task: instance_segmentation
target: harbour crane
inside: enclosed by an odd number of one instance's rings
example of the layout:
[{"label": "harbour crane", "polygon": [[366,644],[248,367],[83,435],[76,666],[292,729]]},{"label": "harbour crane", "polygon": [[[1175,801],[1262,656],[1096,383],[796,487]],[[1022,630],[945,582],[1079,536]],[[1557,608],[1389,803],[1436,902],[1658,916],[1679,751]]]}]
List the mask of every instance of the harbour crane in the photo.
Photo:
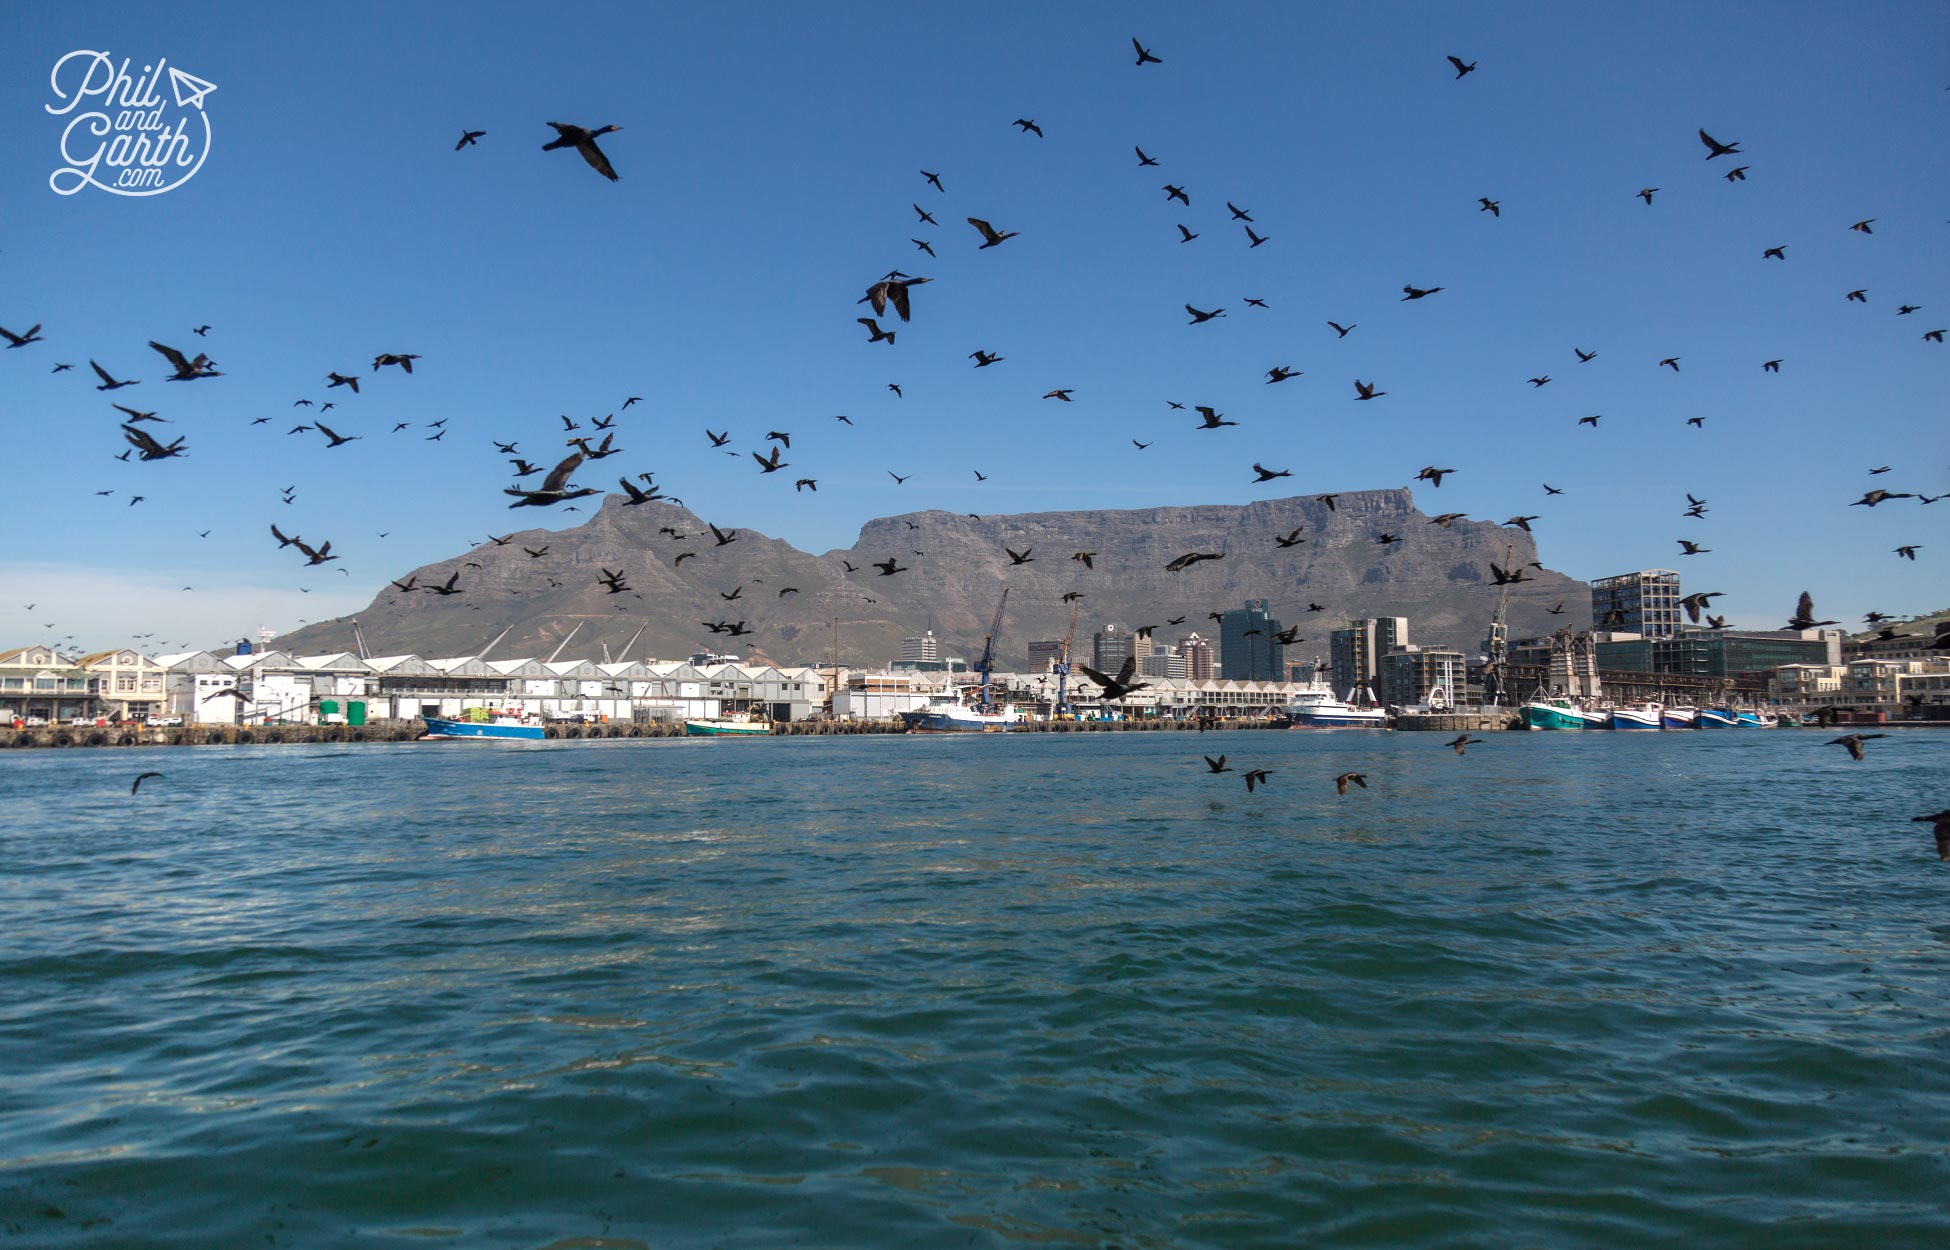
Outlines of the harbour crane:
[{"label": "harbour crane", "polygon": [[[1484,703],[1493,706],[1502,704],[1508,692],[1508,648],[1506,615],[1511,586],[1515,583],[1507,581],[1501,586],[1496,610],[1491,624],[1484,670]],[[1513,547],[1506,546],[1506,568],[1512,560]]]},{"label": "harbour crane", "polygon": [[986,713],[996,711],[991,695],[991,676],[994,666],[997,642],[1001,626],[1009,588],[1004,587],[985,640],[983,651],[976,667],[981,676],[981,695],[977,710]]},{"label": "harbour crane", "polygon": [[1068,679],[1071,672],[1071,651],[1080,605],[1080,598],[1072,601],[1072,614],[1057,662],[1052,666],[1057,679],[1057,695],[1052,710],[1053,718],[1075,719],[1075,710],[1068,699]]}]

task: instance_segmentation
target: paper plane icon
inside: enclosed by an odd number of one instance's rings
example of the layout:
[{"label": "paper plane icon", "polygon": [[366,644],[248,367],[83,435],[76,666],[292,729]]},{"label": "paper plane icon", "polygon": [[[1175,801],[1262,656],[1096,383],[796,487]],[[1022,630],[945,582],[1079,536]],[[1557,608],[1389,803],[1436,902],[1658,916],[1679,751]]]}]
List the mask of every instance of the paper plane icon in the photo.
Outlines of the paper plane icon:
[{"label": "paper plane icon", "polygon": [[178,107],[195,107],[202,110],[204,96],[217,89],[216,85],[171,66],[169,72],[172,87]]}]

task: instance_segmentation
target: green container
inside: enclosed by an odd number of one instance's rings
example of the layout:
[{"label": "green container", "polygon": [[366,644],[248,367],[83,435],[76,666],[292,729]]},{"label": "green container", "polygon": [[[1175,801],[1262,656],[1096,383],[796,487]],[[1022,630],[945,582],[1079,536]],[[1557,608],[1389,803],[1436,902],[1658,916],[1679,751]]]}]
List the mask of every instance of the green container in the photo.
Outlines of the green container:
[{"label": "green container", "polygon": [[321,716],[338,714],[339,706],[337,700],[325,699],[319,701],[319,712]]},{"label": "green container", "polygon": [[348,701],[347,708],[347,718],[349,726],[362,727],[367,724],[367,703],[361,700]]}]

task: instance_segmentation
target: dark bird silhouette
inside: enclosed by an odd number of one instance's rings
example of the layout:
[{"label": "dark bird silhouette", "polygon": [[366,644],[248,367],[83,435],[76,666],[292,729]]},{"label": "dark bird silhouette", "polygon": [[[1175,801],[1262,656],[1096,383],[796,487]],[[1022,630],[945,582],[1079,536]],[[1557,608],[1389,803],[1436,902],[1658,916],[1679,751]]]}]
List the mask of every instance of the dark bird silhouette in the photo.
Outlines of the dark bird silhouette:
[{"label": "dark bird silhouette", "polygon": [[1588,353],[1579,348],[1574,347],[1574,352],[1580,363],[1587,363],[1596,357],[1596,351]]},{"label": "dark bird silhouette", "polygon": [[74,368],[73,364],[56,362],[52,368],[51,373],[57,374],[64,371],[69,371]]},{"label": "dark bird silhouette", "polygon": [[1418,474],[1416,480],[1427,480],[1431,482],[1433,488],[1440,488],[1442,476],[1455,472],[1457,470],[1439,468],[1432,466],[1426,466]]},{"label": "dark bird silhouette", "polygon": [[1167,199],[1177,199],[1186,206],[1190,206],[1189,197],[1182,187],[1171,184],[1165,184],[1162,189],[1167,195]]},{"label": "dark bird silhouette", "polygon": [[1566,609],[1564,601],[1561,600],[1554,608],[1547,609],[1547,613],[1553,615],[1563,615]]},{"label": "dark bird silhouette", "polygon": [[1868,734],[1855,733],[1842,736],[1828,742],[1823,745],[1839,745],[1844,747],[1852,759],[1859,762],[1864,759],[1864,743],[1869,740],[1885,738],[1890,735],[1880,733]]},{"label": "dark bird silhouette", "polygon": [[1042,399],[1054,399],[1064,402],[1072,402],[1073,388],[1061,388],[1046,393]]},{"label": "dark bird silhouette", "polygon": [[1345,338],[1358,325],[1352,324],[1345,326],[1331,320],[1326,323],[1336,331],[1339,338]]},{"label": "dark bird silhouette", "polygon": [[1387,394],[1387,392],[1376,390],[1374,384],[1364,382],[1356,378],[1354,385],[1357,392],[1356,401],[1370,400]]},{"label": "dark bird silhouette", "polygon": [[444,597],[465,593],[458,585],[458,579],[460,575],[457,571],[445,583],[422,585],[420,590]]},{"label": "dark bird silhouette", "polygon": [[396,589],[403,592],[410,592],[418,588],[417,577],[410,575],[405,581],[393,580],[390,584]]},{"label": "dark bird silhouette", "polygon": [[1912,823],[1932,823],[1935,843],[1940,860],[1950,861],[1950,808],[1937,813],[1910,818]]},{"label": "dark bird silhouette", "polygon": [[35,342],[44,341],[44,337],[39,333],[42,328],[41,323],[37,323],[26,331],[17,335],[0,327],[0,337],[4,337],[7,341],[7,349],[18,348]]},{"label": "dark bird silhouette", "polygon": [[1679,357],[1669,357],[1661,359],[1658,363],[1660,367],[1670,367],[1675,373],[1680,372],[1678,361]]},{"label": "dark bird silhouette", "polygon": [[1738,141],[1728,144],[1724,144],[1716,140],[1701,128],[1698,132],[1699,138],[1708,149],[1707,161],[1720,156],[1739,153],[1741,149]]},{"label": "dark bird silhouette", "polygon": [[1287,366],[1281,365],[1268,370],[1266,384],[1274,384],[1302,375],[1302,371],[1296,371]]},{"label": "dark bird silhouette", "polygon": [[619,176],[596,142],[597,138],[605,134],[619,131],[622,127],[612,124],[593,130],[565,123],[547,122],[556,131],[558,137],[542,147],[544,151],[573,146],[588,164],[600,174],[612,182],[619,181]]},{"label": "dark bird silhouette", "polygon": [[1187,303],[1185,309],[1192,319],[1188,324],[1200,324],[1216,318],[1222,318],[1226,315],[1226,311],[1223,307],[1208,312],[1199,310]]},{"label": "dark bird silhouette", "polygon": [[1074,561],[1080,562],[1088,569],[1094,569],[1093,559],[1096,553],[1092,551],[1079,551],[1073,553],[1069,558]]},{"label": "dark bird silhouette", "polygon": [[1537,515],[1518,515],[1506,520],[1503,524],[1515,526],[1527,532],[1531,532],[1529,522],[1541,518]]},{"label": "dark bird silhouette", "polygon": [[939,192],[945,193],[945,188],[942,183],[938,174],[924,170],[919,171],[926,180]]},{"label": "dark bird silhouette", "polygon": [[124,432],[126,441],[139,453],[142,460],[151,461],[174,457],[186,454],[185,437],[179,437],[165,446],[134,424],[124,424],[120,427]]},{"label": "dark bird silhouette", "polygon": [[737,540],[737,530],[723,531],[714,524],[706,523],[713,536],[715,545],[721,547]]},{"label": "dark bird silhouette", "polygon": [[406,373],[410,375],[413,371],[412,361],[422,358],[418,354],[404,353],[381,353],[375,357],[373,364],[374,373],[386,366],[398,366]]},{"label": "dark bird silhouette", "polygon": [[550,549],[547,545],[538,549],[532,549],[524,546],[522,549],[527,556],[532,559],[544,558]]},{"label": "dark bird silhouette", "polygon": [[335,448],[351,441],[358,441],[362,436],[341,436],[321,422],[314,422],[314,428],[325,435],[330,441],[327,449]]},{"label": "dark bird silhouette", "polygon": [[207,355],[199,353],[193,360],[179,350],[152,340],[148,345],[164,357],[171,365],[174,371],[170,377],[164,380],[176,381],[197,380],[202,378],[222,376]]},{"label": "dark bird silhouette", "polygon": [[[145,421],[161,423],[169,423],[164,419],[160,418],[155,412],[143,412],[118,404],[110,405],[127,415],[131,424]],[[267,417],[260,420],[268,420]]]},{"label": "dark bird silhouette", "polygon": [[1916,311],[1919,311],[1921,306],[1909,305],[1905,304],[1900,306],[1897,311],[1897,315],[1909,315]]},{"label": "dark bird silhouette", "polygon": [[1336,502],[1338,497],[1338,494],[1323,494],[1315,497],[1318,501],[1324,503],[1328,508],[1332,512],[1337,510]]},{"label": "dark bird silhouette", "polygon": [[1691,426],[1703,429],[1703,425],[1706,418],[1702,416],[1689,417],[1686,423]]},{"label": "dark bird silhouette", "polygon": [[1210,560],[1216,560],[1224,558],[1224,553],[1189,552],[1178,557],[1165,566],[1165,571],[1173,573],[1179,572],[1198,562]]},{"label": "dark bird silhouette", "polygon": [[898,485],[904,484],[913,475],[901,475],[897,474],[892,471],[887,471],[890,477],[894,479]]},{"label": "dark bird silhouette", "polygon": [[1268,304],[1264,299],[1249,297],[1245,297],[1243,301],[1247,306],[1270,310]]},{"label": "dark bird silhouette", "polygon": [[1852,231],[1867,234],[1874,234],[1871,225],[1876,219],[1865,219],[1857,222],[1848,228]]},{"label": "dark bird silhouette", "polygon": [[1429,519],[1428,523],[1441,526],[1446,529],[1451,528],[1454,521],[1465,518],[1466,514],[1462,512],[1448,512]]},{"label": "dark bird silhouette", "polygon": [[1724,596],[1722,592],[1697,592],[1686,596],[1679,601],[1679,606],[1686,611],[1690,621],[1697,624],[1702,610],[1709,606],[1712,599]]},{"label": "dark bird silhouette", "polygon": [[817,479],[799,479],[795,481],[795,493],[805,489],[811,489],[817,494]]},{"label": "dark bird silhouette", "polygon": [[1292,476],[1291,471],[1270,471],[1255,461],[1252,467],[1257,476],[1254,484]]},{"label": "dark bird silhouette", "polygon": [[151,778],[162,778],[164,774],[158,771],[149,771],[139,774],[133,781],[130,792],[132,795],[136,793],[144,781]]},{"label": "dark bird silhouette", "polygon": [[752,457],[759,465],[763,473],[769,474],[787,466],[787,462],[781,462],[781,448],[775,445],[771,450],[771,458],[761,457],[755,452],[750,453]]},{"label": "dark bird silhouette", "polygon": [[1854,302],[1866,303],[1866,289],[1857,289],[1849,292],[1845,297],[1847,301]]},{"label": "dark bird silhouette", "polygon": [[1893,492],[1880,489],[1873,489],[1866,492],[1862,498],[1853,502],[1848,506],[1867,506],[1872,508],[1887,499],[1902,498],[1916,498],[1914,494],[1907,492]]},{"label": "dark bird silhouette", "polygon": [[722,434],[713,433],[707,429],[705,431],[713,447],[723,447],[729,440],[730,435],[728,431]]},{"label": "dark bird silhouette", "polygon": [[1254,769],[1242,774],[1249,794],[1255,790],[1256,785],[1262,785],[1266,784],[1273,770],[1261,769]]},{"label": "dark bird silhouette", "polygon": [[1682,555],[1709,554],[1711,550],[1691,541],[1683,540],[1677,540],[1682,547]]},{"label": "dark bird silhouette", "polygon": [[986,475],[978,470],[971,470],[978,481],[984,481],[988,480]]},{"label": "dark bird silhouette", "polygon": [[1945,342],[1946,329],[1936,329],[1925,333],[1922,337],[1925,341],[1931,341],[1941,344]]},{"label": "dark bird silhouette", "polygon": [[1470,62],[1466,64],[1456,56],[1450,54],[1446,58],[1456,72],[1456,79],[1459,80],[1477,69],[1477,62]]},{"label": "dark bird silhouette", "polygon": [[911,204],[911,206],[917,214],[919,221],[924,224],[934,225],[938,226],[938,222],[928,211],[923,209],[917,204]]},{"label": "dark bird silhouette", "polygon": [[1579,418],[1577,424],[1582,425],[1590,425],[1595,429],[1601,419],[1601,415],[1591,415]]},{"label": "dark bird silhouette", "polygon": [[1785,245],[1765,248],[1763,254],[1763,258],[1769,258],[1785,260]]},{"label": "dark bird silhouette", "polygon": [[1305,541],[1301,536],[1304,527],[1298,527],[1283,536],[1276,536],[1275,540],[1277,547],[1284,549],[1299,545]]},{"label": "dark bird silhouette", "polygon": [[1195,411],[1201,415],[1202,424],[1194,429],[1215,429],[1225,426],[1237,426],[1237,422],[1223,419],[1223,415],[1210,406],[1195,406]]},{"label": "dark bird silhouette", "polygon": [[1137,55],[1136,65],[1141,68],[1145,63],[1159,64],[1163,61],[1142,45],[1137,38],[1133,36],[1132,43]]},{"label": "dark bird silhouette", "polygon": [[1646,187],[1635,193],[1639,199],[1640,197],[1648,206],[1653,202],[1653,196],[1662,188],[1652,187]]},{"label": "dark bird silhouette", "polygon": [[985,240],[977,250],[982,250],[999,245],[1003,242],[1018,235],[1019,231],[998,231],[987,221],[973,217],[968,217],[966,222],[978,230]]},{"label": "dark bird silhouette", "polygon": [[1550,375],[1544,374],[1527,379],[1528,383],[1535,387],[1540,388],[1551,381]]},{"label": "dark bird silhouette", "polygon": [[878,569],[880,576],[890,576],[909,570],[907,566],[898,566],[897,557],[880,562],[872,562],[873,566]]},{"label": "dark bird silhouette", "polygon": [[869,287],[860,302],[870,302],[876,315],[884,315],[887,306],[891,304],[902,321],[907,322],[910,317],[910,298],[909,289],[913,286],[929,283],[932,279],[925,277],[885,278]]},{"label": "dark bird silhouette", "polygon": [[1136,449],[1141,451],[1150,447],[1153,443],[1139,441],[1133,438],[1132,442]]},{"label": "dark bird silhouette", "polygon": [[995,354],[980,349],[970,354],[969,358],[977,361],[974,367],[979,368],[988,366],[1006,359]]},{"label": "dark bird silhouette", "polygon": [[1234,771],[1225,764],[1226,756],[1222,754],[1215,759],[1210,756],[1205,756],[1204,759],[1210,773],[1215,774]]},{"label": "dark bird silhouette", "polygon": [[1481,743],[1485,740],[1476,739],[1465,733],[1452,740],[1445,745],[1455,750],[1458,755],[1466,755],[1466,746]]},{"label": "dark bird silhouette", "polygon": [[1367,789],[1366,774],[1354,772],[1346,772],[1336,776],[1335,781],[1338,795],[1345,795],[1349,784],[1353,783],[1363,789]]},{"label": "dark bird silhouette", "polygon": [[469,130],[463,129],[463,132],[453,151],[458,152],[468,146],[476,145],[479,139],[489,133],[484,130]]},{"label": "dark bird silhouette", "polygon": [[637,506],[666,498],[653,487],[646,491],[636,486],[626,478],[619,478],[619,485],[627,497],[624,507]]},{"label": "dark bird silhouette", "polygon": [[1105,703],[1120,700],[1137,691],[1149,687],[1151,683],[1135,680],[1136,660],[1134,656],[1127,656],[1116,678],[1111,678],[1087,666],[1079,664],[1075,666],[1101,688],[1100,697]]},{"label": "dark bird silhouette", "polygon": [[1018,126],[1024,134],[1034,133],[1040,138],[1045,137],[1043,131],[1033,119],[1020,118],[1011,123]]},{"label": "dark bird silhouette", "polygon": [[1494,217],[1500,218],[1500,201],[1492,200],[1486,197],[1479,197],[1479,212],[1489,212]]},{"label": "dark bird silhouette", "polygon": [[1181,233],[1180,243],[1190,242],[1199,237],[1197,233],[1193,232],[1187,227],[1180,222],[1177,227]]},{"label": "dark bird silhouette", "polygon": [[332,543],[328,541],[315,549],[300,538],[294,538],[292,542],[307,558],[307,567],[317,566],[340,559],[330,553]]},{"label": "dark bird silhouette", "polygon": [[1401,537],[1389,532],[1384,532],[1375,536],[1374,541],[1380,545],[1391,545],[1402,541]]},{"label": "dark bird silhouette", "polygon": [[932,258],[937,256],[929,243],[924,240],[911,238],[911,242],[915,244],[919,250],[922,250]]},{"label": "dark bird silhouette", "polygon": [[1009,558],[1011,567],[1033,562],[1033,556],[1029,553],[1033,552],[1033,547],[1026,548],[1023,552],[1019,553],[1005,546],[1005,551]]},{"label": "dark bird silhouette", "polygon": [[89,362],[94,372],[102,379],[102,384],[95,389],[102,391],[107,391],[121,388],[127,386],[140,384],[140,380],[118,380],[113,377],[96,362],[92,358]]},{"label": "dark bird silhouette", "polygon": [[684,560],[695,557],[696,553],[687,551],[678,554],[673,561],[673,567],[680,565]]},{"label": "dark bird silhouette", "polygon": [[517,498],[510,508],[526,506],[548,506],[598,493],[596,488],[569,489],[570,478],[586,459],[585,452],[579,449],[555,466],[546,476],[540,489],[532,491],[515,488],[504,489],[504,494]]},{"label": "dark bird silhouette", "polygon": [[1493,562],[1490,565],[1493,577],[1493,585],[1500,586],[1516,584],[1529,580],[1536,580],[1528,577],[1523,568],[1518,568],[1514,572],[1504,570]]},{"label": "dark bird silhouette", "polygon": [[342,375],[336,372],[330,372],[327,376],[328,389],[349,385],[356,395],[360,390],[360,379],[356,376]]},{"label": "dark bird silhouette", "polygon": [[1911,544],[1897,547],[1893,550],[1901,558],[1906,558],[1914,562],[1916,558],[1915,552],[1921,548],[1922,544]]},{"label": "dark bird silhouette", "polygon": [[1133,146],[1139,161],[1140,167],[1156,166],[1160,163],[1155,159],[1150,157],[1142,151],[1141,147]]},{"label": "dark bird silhouette", "polygon": [[887,383],[886,388],[894,393],[897,398],[903,398],[904,396],[900,385],[895,383]]},{"label": "dark bird silhouette", "polygon": [[1424,298],[1440,292],[1446,288],[1440,287],[1422,289],[1416,288],[1411,285],[1404,285],[1403,289],[1405,293],[1401,302],[1405,302]]}]

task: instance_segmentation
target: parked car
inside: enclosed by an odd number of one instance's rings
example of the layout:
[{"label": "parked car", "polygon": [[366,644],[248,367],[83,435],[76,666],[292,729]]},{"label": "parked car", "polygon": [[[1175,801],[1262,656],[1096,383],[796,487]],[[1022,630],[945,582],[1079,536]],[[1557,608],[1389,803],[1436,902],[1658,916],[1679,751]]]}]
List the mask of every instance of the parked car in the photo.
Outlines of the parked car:
[{"label": "parked car", "polygon": [[182,716],[166,716],[150,715],[145,722],[149,727],[180,727],[185,723]]}]

